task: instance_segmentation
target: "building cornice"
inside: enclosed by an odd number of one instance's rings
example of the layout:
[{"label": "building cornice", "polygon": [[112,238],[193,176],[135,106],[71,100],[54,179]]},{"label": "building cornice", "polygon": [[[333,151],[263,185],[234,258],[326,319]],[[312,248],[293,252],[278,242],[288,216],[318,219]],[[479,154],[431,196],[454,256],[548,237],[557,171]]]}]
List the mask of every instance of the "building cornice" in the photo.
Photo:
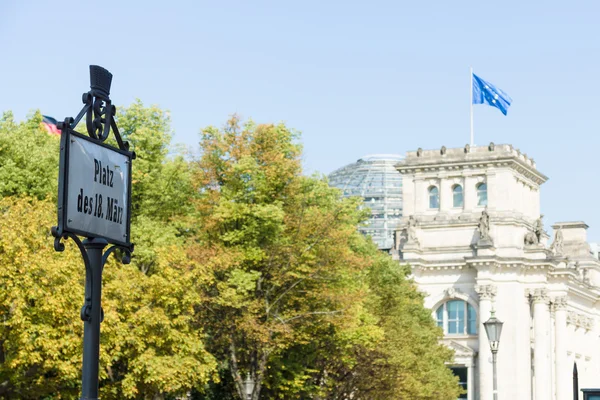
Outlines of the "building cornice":
[{"label": "building cornice", "polygon": [[511,258],[506,258],[494,256],[485,257],[479,256],[474,257],[464,257],[461,259],[429,260],[418,258],[407,260],[401,260],[410,266],[412,270],[426,271],[453,270],[471,269],[492,268],[496,270],[503,269],[511,269],[528,271],[545,270],[551,273],[565,269],[556,267],[560,264],[560,260],[546,259],[534,259],[517,257]]},{"label": "building cornice", "polygon": [[526,179],[524,183],[540,185],[547,181],[548,177],[517,159],[512,159],[508,158],[506,159],[490,160],[445,162],[441,161],[423,162],[417,165],[409,165],[402,162],[396,165],[398,171],[403,175],[410,174],[415,174],[422,173],[428,175],[434,173],[460,171],[471,169],[504,168],[512,169]]},{"label": "building cornice", "polygon": [[514,170],[531,182],[538,186],[547,181],[548,177],[537,170],[533,160],[510,145],[496,145],[492,144],[487,147],[471,147],[436,150],[418,150],[414,152],[408,152],[406,158],[396,164],[397,170],[403,174],[412,174],[423,173],[428,174],[443,172],[461,171],[471,169],[504,168],[509,168]]},{"label": "building cornice", "polygon": [[[482,209],[474,212],[465,212],[453,214],[440,212],[431,215],[421,214],[417,215],[419,229],[435,229],[441,227],[450,227],[454,228],[461,227],[473,227],[478,225]],[[533,226],[534,222],[520,213],[515,213],[509,214],[505,212],[498,212],[490,209],[490,223],[494,225],[505,226],[520,226],[529,229]],[[404,220],[399,229],[400,230],[405,228],[406,223]]]},{"label": "building cornice", "polygon": [[577,328],[582,328],[589,331],[593,329],[594,325],[594,318],[585,315],[574,311],[567,311],[567,324],[575,326]]}]

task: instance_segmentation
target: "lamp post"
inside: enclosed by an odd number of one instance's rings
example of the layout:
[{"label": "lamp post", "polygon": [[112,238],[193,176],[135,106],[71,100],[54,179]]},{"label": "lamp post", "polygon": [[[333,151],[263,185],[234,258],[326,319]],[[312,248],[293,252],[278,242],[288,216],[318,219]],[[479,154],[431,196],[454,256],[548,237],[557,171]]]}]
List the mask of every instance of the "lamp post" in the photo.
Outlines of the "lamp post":
[{"label": "lamp post", "polygon": [[244,387],[247,400],[251,400],[255,385],[254,380],[251,378],[250,373],[248,373],[245,381],[244,382]]},{"label": "lamp post", "polygon": [[503,323],[495,317],[495,312],[492,308],[491,316],[484,324],[484,325],[492,353],[493,367],[493,399],[496,400],[498,399],[497,388],[497,355],[499,344]]}]

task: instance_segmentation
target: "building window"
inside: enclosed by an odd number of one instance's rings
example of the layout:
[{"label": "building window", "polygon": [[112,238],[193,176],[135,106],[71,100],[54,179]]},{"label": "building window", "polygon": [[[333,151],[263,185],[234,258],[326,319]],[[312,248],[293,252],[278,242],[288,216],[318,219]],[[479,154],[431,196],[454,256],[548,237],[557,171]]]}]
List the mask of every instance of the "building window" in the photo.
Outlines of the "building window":
[{"label": "building window", "polygon": [[464,207],[463,206],[463,190],[462,186],[456,184],[453,188],[453,207],[458,208]]},{"label": "building window", "polygon": [[454,375],[458,377],[459,383],[459,384],[463,389],[465,392],[458,397],[458,399],[467,399],[468,385],[468,371],[467,367],[451,367],[451,369]]},{"label": "building window", "polygon": [[477,316],[474,307],[466,301],[460,300],[450,300],[439,307],[436,311],[436,321],[438,326],[443,328],[445,334],[450,335],[473,335],[477,334]]},{"label": "building window", "polygon": [[485,183],[479,183],[476,188],[477,188],[477,192],[478,206],[487,206],[488,202],[487,195],[487,184]]},{"label": "building window", "polygon": [[437,187],[433,186],[429,188],[429,208],[432,209],[439,209],[439,191]]}]

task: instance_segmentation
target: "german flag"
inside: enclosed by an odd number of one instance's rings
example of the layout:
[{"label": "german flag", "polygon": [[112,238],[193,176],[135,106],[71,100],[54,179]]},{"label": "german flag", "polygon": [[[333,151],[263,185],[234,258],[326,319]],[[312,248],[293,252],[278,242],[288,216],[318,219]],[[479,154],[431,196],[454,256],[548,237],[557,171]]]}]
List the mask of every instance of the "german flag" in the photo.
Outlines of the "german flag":
[{"label": "german flag", "polygon": [[42,124],[49,134],[60,135],[61,133],[57,126],[57,122],[54,118],[47,116],[43,115],[43,119]]}]

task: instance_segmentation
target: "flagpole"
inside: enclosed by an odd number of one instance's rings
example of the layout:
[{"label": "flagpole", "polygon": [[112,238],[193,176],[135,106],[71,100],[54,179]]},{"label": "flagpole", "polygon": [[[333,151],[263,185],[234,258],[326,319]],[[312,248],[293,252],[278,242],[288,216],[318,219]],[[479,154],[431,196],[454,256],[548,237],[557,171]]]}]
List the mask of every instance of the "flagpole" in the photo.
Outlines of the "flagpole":
[{"label": "flagpole", "polygon": [[472,148],[474,146],[474,142],[473,121],[473,69],[474,68],[470,67],[470,144]]}]

